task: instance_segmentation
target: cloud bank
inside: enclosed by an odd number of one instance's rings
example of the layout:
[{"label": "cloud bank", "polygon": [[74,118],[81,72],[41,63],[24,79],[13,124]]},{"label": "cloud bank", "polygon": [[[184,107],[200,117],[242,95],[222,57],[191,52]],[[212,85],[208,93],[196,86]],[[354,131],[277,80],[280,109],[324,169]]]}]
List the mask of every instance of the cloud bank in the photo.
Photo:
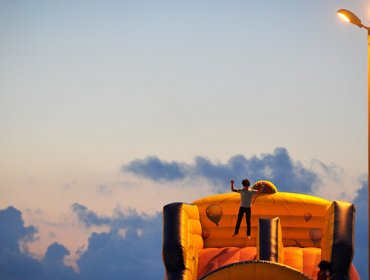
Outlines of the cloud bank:
[{"label": "cloud bank", "polygon": [[26,251],[20,250],[20,243],[34,240],[38,230],[33,226],[25,227],[21,212],[12,207],[0,211],[0,271],[1,279],[8,280],[21,280],[25,279],[38,280],[94,280],[109,279],[113,280],[124,279],[162,279],[164,274],[161,256],[162,236],[162,217],[159,213],[152,217],[142,216],[134,211],[125,214],[117,210],[112,217],[101,217],[81,204],[76,203],[71,206],[82,224],[87,227],[95,225],[110,225],[110,231],[106,233],[92,233],[86,251],[82,252],[78,262],[79,272],[75,272],[71,267],[67,267],[64,263],[64,257],[70,253],[62,244],[56,243],[51,244],[42,260],[36,260]]},{"label": "cloud bank", "polygon": [[[162,217],[160,213],[153,217],[141,216],[134,212],[128,214],[124,214],[119,212],[114,214],[113,218],[103,217],[96,215],[90,215],[88,222],[80,209],[77,214],[83,224],[88,225],[101,225],[103,222],[111,228],[109,232],[105,233],[93,233],[89,239],[89,244],[87,249],[82,255],[78,261],[78,265],[80,269],[79,277],[82,279],[129,279],[162,279],[164,274],[164,270],[161,257],[162,235]],[[83,211],[91,212],[86,207]]]},{"label": "cloud bank", "polygon": [[355,251],[354,262],[356,267],[361,273],[361,279],[368,279],[369,274],[368,267],[368,262],[369,254],[368,247],[369,249],[368,238],[368,183],[367,178],[362,181],[361,187],[359,190],[356,198],[353,202],[356,206],[356,213],[355,236]]},{"label": "cloud bank", "polygon": [[316,173],[306,168],[299,162],[294,162],[285,148],[276,148],[272,154],[265,154],[260,157],[255,157],[247,158],[242,155],[238,155],[231,157],[227,163],[215,163],[204,157],[196,157],[193,164],[189,164],[182,162],[167,162],[155,157],[149,157],[141,160],[137,159],[121,167],[121,172],[128,172],[141,177],[155,181],[174,181],[183,179],[187,177],[194,178],[203,178],[210,182],[213,186],[214,191],[222,193],[225,189],[225,185],[229,185],[229,180],[233,178],[240,182],[245,177],[249,178],[252,182],[263,179],[271,181],[282,191],[292,192],[313,193],[313,188],[320,180]]},{"label": "cloud bank", "polygon": [[186,175],[186,165],[183,165],[177,162],[167,162],[163,161],[156,157],[150,156],[143,160],[135,160],[131,162],[127,165],[122,167],[122,171],[126,171],[146,177],[155,181],[162,180],[176,180],[183,179]]},{"label": "cloud bank", "polygon": [[39,261],[31,257],[26,250],[23,252],[20,248],[20,243],[32,241],[36,238],[37,230],[34,226],[25,227],[21,212],[13,207],[9,207],[0,211],[0,274],[3,280],[19,280],[23,279],[38,280],[54,279],[57,280],[68,279],[75,280],[75,272],[70,268],[65,266],[63,262],[64,257],[70,253],[64,246],[57,243],[50,245],[43,260]]}]

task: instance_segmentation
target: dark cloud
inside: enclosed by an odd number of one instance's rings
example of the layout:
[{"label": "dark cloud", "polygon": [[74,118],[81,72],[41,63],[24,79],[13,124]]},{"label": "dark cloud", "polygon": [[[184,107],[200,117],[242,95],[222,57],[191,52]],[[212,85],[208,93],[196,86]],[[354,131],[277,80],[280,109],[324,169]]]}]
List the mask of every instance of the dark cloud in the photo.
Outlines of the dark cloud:
[{"label": "dark cloud", "polygon": [[65,256],[69,255],[69,251],[62,245],[56,242],[49,246],[43,260],[45,263],[54,264],[62,264]]},{"label": "dark cloud", "polygon": [[87,227],[89,227],[93,225],[99,225],[97,226],[109,224],[110,220],[110,218],[97,215],[96,213],[87,209],[87,207],[78,203],[74,203],[71,207],[73,211],[77,216],[81,223],[83,224]]},{"label": "dark cloud", "polygon": [[220,163],[215,163],[204,157],[196,157],[193,164],[188,164],[181,162],[176,162],[166,163],[157,158],[152,157],[141,160],[137,159],[123,166],[121,170],[125,172],[129,172],[155,181],[162,180],[172,181],[182,179],[186,177],[197,177],[206,179],[213,185],[216,192],[224,192],[225,186],[229,186],[229,180],[233,178],[240,182],[245,176],[252,181],[263,179],[273,181],[280,191],[308,193],[312,192],[313,185],[319,182],[319,178],[316,173],[306,168],[299,162],[294,162],[285,148],[276,148],[272,154],[266,154],[259,157],[255,157],[247,158],[241,155],[237,155],[230,158],[226,164]]},{"label": "dark cloud", "polygon": [[356,213],[355,236],[355,250],[354,263],[356,267],[361,273],[361,279],[368,279],[368,259],[369,255],[368,250],[368,233],[369,235],[368,228],[368,182],[366,178],[362,182],[362,186],[359,190],[356,198],[353,203],[355,204],[356,208]]},{"label": "dark cloud", "polygon": [[37,232],[37,230],[34,226],[25,227],[21,212],[13,207],[9,207],[3,210],[0,210],[0,274],[3,279],[11,280],[16,279],[42,279],[43,275],[43,271],[41,263],[26,254],[23,254],[20,249],[19,244],[21,240],[29,241],[34,239]]},{"label": "dark cloud", "polygon": [[163,161],[156,157],[147,157],[147,158],[143,160],[135,160],[126,165],[122,166],[121,170],[125,172],[129,172],[148,178],[155,181],[164,180],[176,180],[183,179],[185,176],[184,171],[184,167],[180,163]]},{"label": "dark cloud", "polygon": [[162,237],[162,215],[159,213],[152,217],[140,214],[134,210],[129,210],[126,214],[118,209],[113,213],[112,217],[103,216],[89,210],[86,206],[76,203],[71,206],[81,223],[86,227],[106,225],[110,227],[110,231],[105,233],[93,233],[89,239],[88,247],[81,255],[78,261],[78,265],[80,269],[79,279],[87,279],[91,280],[100,279],[122,279],[122,274],[128,279],[163,279],[164,272],[161,255]]},{"label": "dark cloud", "polygon": [[80,222],[86,227],[97,226],[101,226],[106,225],[115,228],[123,226],[128,227],[137,227],[140,225],[145,225],[146,221],[150,219],[147,215],[143,214],[139,214],[135,209],[128,209],[127,213],[123,213],[119,208],[115,210],[112,217],[104,216],[105,215],[100,215],[89,209],[85,206],[79,203],[75,203],[71,205],[72,210],[76,215]]},{"label": "dark cloud", "polygon": [[8,280],[21,280],[25,279],[36,280],[43,280],[48,278],[45,278],[44,269],[42,263],[25,254],[8,251],[1,251],[0,266],[0,271],[1,279]]},{"label": "dark cloud", "polygon": [[13,207],[9,207],[4,210],[0,210],[0,225],[4,225],[0,229],[0,243],[1,245],[0,250],[3,251],[19,252],[19,241],[22,240],[27,241],[31,241],[35,239],[35,235],[37,231],[36,227],[30,226],[25,228],[21,212]]},{"label": "dark cloud", "polygon": [[25,252],[21,252],[19,245],[20,240],[32,240],[37,232],[35,227],[25,227],[20,211],[12,207],[0,211],[0,271],[1,279],[8,280],[22,280],[27,279],[36,280],[88,280],[107,279],[116,280],[124,278],[129,279],[163,279],[164,272],[161,255],[162,237],[162,217],[159,213],[152,217],[141,215],[132,210],[125,214],[117,209],[112,217],[102,217],[80,204],[76,203],[72,207],[82,224],[89,227],[93,225],[109,225],[111,229],[106,233],[92,233],[87,249],[81,253],[78,263],[81,272],[77,273],[64,264],[64,258],[69,255],[69,251],[61,244],[55,243],[49,246],[45,255],[41,261],[34,259]]},{"label": "dark cloud", "polygon": [[[83,253],[78,261],[80,272],[79,277],[82,279],[89,279],[93,280],[98,279],[122,279],[123,274],[126,279],[163,279],[164,272],[161,255],[162,237],[162,217],[160,213],[153,217],[143,216],[132,210],[126,214],[119,211],[115,212],[112,218],[100,217],[97,214],[88,216],[94,218],[86,223],[86,220],[80,221],[84,224],[93,225],[95,221],[97,225],[101,225],[103,221],[112,228],[108,233],[93,233],[90,237],[87,250]],[[85,211],[92,212],[86,208]]]},{"label": "dark cloud", "polygon": [[62,245],[58,243],[54,243],[49,246],[45,255],[42,261],[43,267],[44,269],[45,279],[60,279],[77,280],[78,276],[74,270],[70,267],[66,267],[64,263],[64,257],[69,255],[70,252]]},{"label": "dark cloud", "polygon": [[20,241],[28,242],[34,240],[37,230],[34,226],[25,227],[21,212],[13,207],[9,207],[4,210],[0,210],[0,271],[1,279],[8,280],[21,280],[25,279],[36,280],[60,280],[67,279],[74,280],[76,275],[74,271],[70,268],[65,266],[63,262],[64,256],[70,254],[62,245],[55,243],[49,247],[43,260],[39,261],[33,258],[26,252],[22,252],[19,247]]}]

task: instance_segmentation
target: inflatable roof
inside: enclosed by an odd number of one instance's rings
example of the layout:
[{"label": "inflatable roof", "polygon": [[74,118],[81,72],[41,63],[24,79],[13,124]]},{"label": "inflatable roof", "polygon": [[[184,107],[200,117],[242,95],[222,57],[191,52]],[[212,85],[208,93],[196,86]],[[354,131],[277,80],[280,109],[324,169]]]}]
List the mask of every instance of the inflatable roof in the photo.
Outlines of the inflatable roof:
[{"label": "inflatable roof", "polygon": [[245,232],[246,226],[243,220],[239,236],[233,237],[241,196],[237,193],[230,193],[214,195],[197,200],[189,204],[177,202],[166,205],[163,209],[163,261],[166,269],[165,280],[192,280],[203,279],[207,280],[230,279],[316,279],[319,270],[318,266],[321,261],[328,261],[331,265],[331,279],[348,279],[355,280],[360,279],[356,270],[352,263],[354,251],[354,233],[355,209],[353,204],[341,201],[332,202],[321,198],[302,194],[278,192],[276,188],[270,181],[259,181],[252,188],[257,189],[264,185],[263,193],[257,196],[252,207],[251,225],[252,229],[251,239],[246,239]]}]

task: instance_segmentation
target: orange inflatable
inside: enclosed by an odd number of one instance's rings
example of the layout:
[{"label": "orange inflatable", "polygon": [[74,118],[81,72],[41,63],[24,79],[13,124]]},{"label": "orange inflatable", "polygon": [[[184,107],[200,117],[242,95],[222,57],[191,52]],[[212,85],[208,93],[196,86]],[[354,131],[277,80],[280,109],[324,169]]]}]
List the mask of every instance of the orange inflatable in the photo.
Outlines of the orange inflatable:
[{"label": "orange inflatable", "polygon": [[241,225],[240,233],[237,237],[233,237],[241,196],[237,193],[230,193],[214,195],[197,200],[190,204],[182,203],[173,203],[166,205],[163,209],[163,259],[166,271],[165,279],[175,279],[188,280],[205,279],[210,280],[219,279],[316,279],[319,270],[318,265],[320,261],[325,260],[331,263],[331,272],[333,276],[344,277],[354,280],[359,280],[358,273],[352,264],[353,250],[355,211],[353,204],[341,201],[332,202],[321,198],[303,194],[278,192],[273,183],[266,181],[259,181],[251,187],[255,189],[263,188],[263,193],[256,198],[252,207],[251,225],[252,229],[251,240],[241,233],[245,232],[245,223]]}]

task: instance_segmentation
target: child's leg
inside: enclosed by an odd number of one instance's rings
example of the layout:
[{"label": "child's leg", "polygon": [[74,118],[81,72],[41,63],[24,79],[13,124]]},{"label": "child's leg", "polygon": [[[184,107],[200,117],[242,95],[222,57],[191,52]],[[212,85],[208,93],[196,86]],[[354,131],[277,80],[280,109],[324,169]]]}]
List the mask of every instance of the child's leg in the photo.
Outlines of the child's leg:
[{"label": "child's leg", "polygon": [[251,208],[249,207],[250,208],[246,208],[246,216],[247,232],[247,236],[250,236],[251,234]]},{"label": "child's leg", "polygon": [[234,234],[236,234],[237,235],[239,231],[240,225],[242,220],[243,214],[244,212],[242,208],[240,206],[239,211],[237,221],[235,228]]}]

